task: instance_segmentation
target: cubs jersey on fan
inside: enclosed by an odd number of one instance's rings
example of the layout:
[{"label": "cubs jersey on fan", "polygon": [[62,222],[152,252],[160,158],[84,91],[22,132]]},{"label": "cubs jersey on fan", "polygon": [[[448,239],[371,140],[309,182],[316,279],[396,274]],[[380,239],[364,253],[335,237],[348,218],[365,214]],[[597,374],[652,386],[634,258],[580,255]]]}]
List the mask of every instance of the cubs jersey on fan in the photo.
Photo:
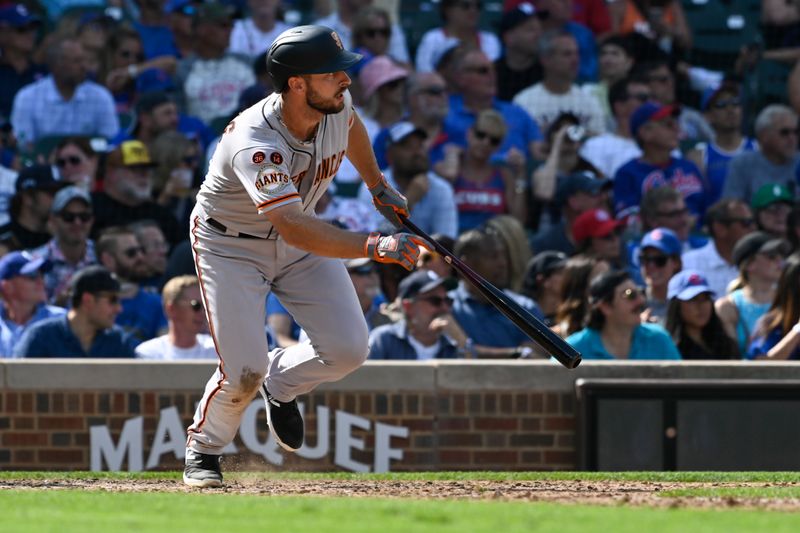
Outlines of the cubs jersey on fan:
[{"label": "cubs jersey on fan", "polygon": [[231,230],[266,238],[277,238],[277,234],[263,213],[291,203],[301,203],[305,214],[313,214],[315,205],[327,188],[346,154],[349,130],[355,117],[349,92],[345,92],[344,109],[338,113],[323,116],[314,138],[308,141],[299,141],[289,132],[281,118],[281,96],[275,93],[244,111],[228,124],[209,165],[209,171],[197,197],[197,203],[204,217],[213,218]]}]

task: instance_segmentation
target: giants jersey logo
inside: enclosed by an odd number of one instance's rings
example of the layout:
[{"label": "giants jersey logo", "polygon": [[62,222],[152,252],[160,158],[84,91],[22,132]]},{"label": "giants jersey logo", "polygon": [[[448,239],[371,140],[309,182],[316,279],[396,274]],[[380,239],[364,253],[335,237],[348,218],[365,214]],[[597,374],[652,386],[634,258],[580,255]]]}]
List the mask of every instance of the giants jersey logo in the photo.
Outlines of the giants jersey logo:
[{"label": "giants jersey logo", "polygon": [[279,191],[287,186],[289,182],[289,176],[272,166],[268,165],[260,168],[254,183],[256,190],[260,192],[263,190],[270,193],[274,193]]}]

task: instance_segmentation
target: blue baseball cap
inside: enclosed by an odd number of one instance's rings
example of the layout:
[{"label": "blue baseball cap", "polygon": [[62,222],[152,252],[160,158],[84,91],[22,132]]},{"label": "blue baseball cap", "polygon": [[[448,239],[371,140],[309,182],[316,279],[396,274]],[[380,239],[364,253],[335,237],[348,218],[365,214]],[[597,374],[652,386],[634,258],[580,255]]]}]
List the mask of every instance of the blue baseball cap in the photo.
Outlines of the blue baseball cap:
[{"label": "blue baseball cap", "polygon": [[701,97],[701,111],[707,111],[710,106],[714,103],[719,95],[723,93],[728,93],[738,95],[740,94],[740,90],[737,85],[731,82],[724,82],[716,87],[710,87],[704,90]]},{"label": "blue baseball cap", "polygon": [[680,113],[680,107],[676,105],[663,105],[653,102],[646,102],[637,108],[632,114],[629,122],[631,134],[636,139],[639,130],[643,125],[652,120],[659,120],[669,116],[677,117]]},{"label": "blue baseball cap", "polygon": [[8,25],[15,28],[19,28],[34,24],[38,24],[42,21],[38,17],[30,12],[25,5],[19,4],[11,4],[0,9],[0,24]]},{"label": "blue baseball cap", "polygon": [[28,252],[13,251],[6,254],[0,260],[0,280],[8,280],[18,276],[27,276],[42,271],[46,270],[49,265],[48,261],[44,258],[35,258]]},{"label": "blue baseball cap", "polygon": [[680,256],[682,252],[682,245],[680,240],[672,230],[666,228],[660,227],[649,231],[643,238],[640,245],[642,249],[649,247],[655,248],[669,256]]},{"label": "blue baseball cap", "polygon": [[168,0],[165,6],[164,10],[168,13],[172,13],[179,12],[186,15],[193,16],[195,12],[194,0]]},{"label": "blue baseball cap", "polygon": [[710,287],[706,278],[699,272],[695,270],[684,270],[674,275],[669,281],[667,295],[668,299],[677,298],[683,301],[688,301],[700,294],[709,293],[714,297],[715,293]]}]

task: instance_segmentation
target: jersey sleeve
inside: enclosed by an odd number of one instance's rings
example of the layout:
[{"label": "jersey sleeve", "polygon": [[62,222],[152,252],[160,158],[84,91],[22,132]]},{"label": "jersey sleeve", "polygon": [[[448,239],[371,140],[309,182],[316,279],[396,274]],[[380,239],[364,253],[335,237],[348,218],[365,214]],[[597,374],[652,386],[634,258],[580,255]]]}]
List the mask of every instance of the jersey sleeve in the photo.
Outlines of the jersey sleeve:
[{"label": "jersey sleeve", "polygon": [[290,176],[289,160],[290,154],[288,148],[277,142],[275,146],[256,146],[239,151],[232,160],[232,167],[237,177],[243,185],[248,195],[254,203],[259,214],[263,214],[282,206],[302,201],[300,196]]}]

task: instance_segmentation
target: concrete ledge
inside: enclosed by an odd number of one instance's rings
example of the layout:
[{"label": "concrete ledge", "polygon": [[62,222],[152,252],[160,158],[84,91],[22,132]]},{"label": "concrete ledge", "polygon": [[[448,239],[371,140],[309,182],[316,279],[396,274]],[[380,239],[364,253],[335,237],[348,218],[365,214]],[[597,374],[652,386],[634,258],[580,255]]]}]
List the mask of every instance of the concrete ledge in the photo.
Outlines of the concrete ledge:
[{"label": "concrete ledge", "polygon": [[[572,392],[577,379],[721,379],[746,380],[800,380],[800,362],[777,363],[773,362],[584,362],[576,370],[568,370],[550,361],[478,361],[450,360],[446,361],[369,361],[363,367],[340,381],[322,385],[319,390],[381,392],[426,391],[447,391],[528,390]],[[0,383],[4,390],[44,390],[185,391],[201,391],[216,365],[214,361],[155,362],[151,361],[108,359],[31,359],[27,360],[0,360]]]}]

